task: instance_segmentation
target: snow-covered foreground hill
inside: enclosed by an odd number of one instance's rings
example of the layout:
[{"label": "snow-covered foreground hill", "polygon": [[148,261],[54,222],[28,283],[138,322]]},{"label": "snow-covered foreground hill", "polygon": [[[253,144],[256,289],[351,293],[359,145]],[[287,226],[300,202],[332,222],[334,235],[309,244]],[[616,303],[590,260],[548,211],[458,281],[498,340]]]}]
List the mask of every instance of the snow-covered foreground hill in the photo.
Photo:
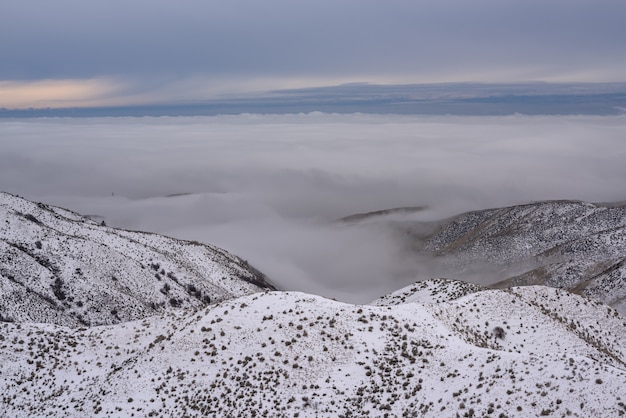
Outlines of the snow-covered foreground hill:
[{"label": "snow-covered foreground hill", "polygon": [[200,307],[215,302],[259,291],[271,287],[264,275],[254,269],[245,261],[214,246],[174,239],[158,235],[111,228],[67,210],[29,201],[10,194],[0,192],[0,320],[42,322],[71,326],[117,323],[141,318],[181,307]]},{"label": "snow-covered foreground hill", "polygon": [[618,416],[626,413],[626,319],[609,307],[557,289],[538,286],[496,290],[483,290],[448,281],[433,281],[400,291],[412,302],[400,304],[402,297],[377,300],[380,306],[347,304],[297,292],[260,292],[196,310],[177,311],[122,324],[75,329],[50,324],[0,323],[0,415],[16,417],[49,416],[61,417],[108,416],[264,416],[268,417],[363,416],[581,416]]}]

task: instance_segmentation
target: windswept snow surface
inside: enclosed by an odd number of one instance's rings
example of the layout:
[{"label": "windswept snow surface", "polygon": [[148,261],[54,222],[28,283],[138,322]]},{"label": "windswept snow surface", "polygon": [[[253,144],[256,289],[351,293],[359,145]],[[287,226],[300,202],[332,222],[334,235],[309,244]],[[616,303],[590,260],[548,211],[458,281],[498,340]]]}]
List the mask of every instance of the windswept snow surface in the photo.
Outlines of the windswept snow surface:
[{"label": "windswept snow surface", "polygon": [[276,416],[280,417],[351,416],[521,416],[618,416],[626,413],[623,387],[626,382],[626,319],[609,307],[558,289],[535,286],[500,290],[475,291],[451,301],[426,303],[411,302],[385,306],[351,305],[297,292],[264,292],[233,299],[201,309],[174,312],[123,324],[76,329],[48,324],[0,323],[0,365],[1,415],[16,417],[46,416],[65,417],[104,416]]},{"label": "windswept snow surface", "polygon": [[138,319],[178,307],[200,307],[215,302],[259,291],[271,286],[263,275],[241,259],[213,246],[170,238],[158,235],[111,228],[67,210],[29,201],[7,193],[0,193],[0,320],[44,322],[70,326],[78,326],[115,323]]}]

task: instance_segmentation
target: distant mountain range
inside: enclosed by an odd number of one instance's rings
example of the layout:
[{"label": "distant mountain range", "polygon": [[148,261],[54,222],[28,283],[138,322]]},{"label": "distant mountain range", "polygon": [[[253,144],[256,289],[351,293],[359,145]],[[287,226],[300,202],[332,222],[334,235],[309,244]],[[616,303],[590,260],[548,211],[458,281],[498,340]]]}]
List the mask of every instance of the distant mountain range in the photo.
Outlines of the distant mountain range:
[{"label": "distant mountain range", "polygon": [[126,116],[198,116],[251,113],[266,114],[285,114],[319,112],[334,113],[405,114],[440,115],[507,115],[516,114],[539,115],[611,115],[625,114],[626,109],[626,83],[550,83],[537,82],[512,84],[460,83],[382,85],[363,83],[351,83],[333,86],[271,91],[254,95],[230,96],[189,103],[176,103],[109,107],[69,108],[0,109],[0,118],[43,117],[103,117]]},{"label": "distant mountain range", "polygon": [[[274,291],[267,278],[239,258],[212,246],[155,235],[111,228],[72,212],[0,193],[0,415],[13,417],[158,416],[331,417],[393,416],[437,417],[618,416],[626,415],[626,318],[607,305],[561,289],[538,285],[495,289],[450,279],[430,279],[405,287],[365,305],[353,305],[299,292]],[[545,202],[469,213],[436,223],[389,222],[404,234],[413,251],[428,252],[457,272],[485,262],[503,271],[520,268],[527,275],[542,267],[618,260],[623,251],[624,209],[576,202]],[[558,281],[556,266],[548,284],[572,288],[584,294],[598,282],[581,287],[579,278]],[[377,222],[403,211],[382,211],[370,216],[358,215],[349,222]],[[519,274],[497,286],[510,285],[524,276]],[[619,287],[605,293],[588,292],[599,300]],[[608,285],[616,276],[607,273],[601,282]]]}]

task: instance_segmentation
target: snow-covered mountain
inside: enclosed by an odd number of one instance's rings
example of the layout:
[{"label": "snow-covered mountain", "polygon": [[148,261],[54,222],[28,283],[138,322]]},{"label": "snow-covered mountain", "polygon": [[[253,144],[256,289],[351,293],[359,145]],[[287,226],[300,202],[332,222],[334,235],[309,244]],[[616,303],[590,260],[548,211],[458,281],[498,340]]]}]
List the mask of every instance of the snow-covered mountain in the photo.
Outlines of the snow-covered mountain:
[{"label": "snow-covered mountain", "polygon": [[[299,417],[425,416],[430,417],[485,416],[618,416],[626,413],[626,319],[609,307],[562,290],[540,286],[520,287],[504,290],[483,290],[448,281],[436,281],[401,291],[413,301],[404,304],[394,298],[376,301],[380,306],[346,304],[298,292],[264,292],[232,299],[202,309],[173,312],[123,324],[74,329],[48,324],[0,323],[0,415],[16,417],[48,416],[67,417],[102,416],[234,416]],[[439,302],[432,302],[433,291],[439,295]]]},{"label": "snow-covered mountain", "polygon": [[569,290],[608,304],[626,313],[626,205],[593,204],[576,201],[548,201],[502,208],[469,212],[442,221],[429,223],[404,221],[391,222],[392,227],[399,231],[413,252],[435,256],[435,261],[446,276],[456,278],[477,276],[483,279],[488,276],[496,287],[503,288],[513,286],[541,284]]},{"label": "snow-covered mountain", "polygon": [[[303,293],[273,291],[266,278],[244,261],[215,247],[156,235],[111,228],[67,210],[30,202],[10,194],[0,194],[0,417],[159,416],[307,417],[418,416],[433,417],[626,416],[626,318],[607,305],[554,287],[530,286],[493,289],[455,280],[433,279],[419,282],[379,298],[368,305],[352,305]],[[523,267],[529,275],[546,260],[597,263],[623,254],[624,209],[570,202],[550,202],[467,214],[437,224],[393,223],[409,238],[414,250],[435,254],[452,269],[474,262],[490,262],[503,271]],[[612,283],[609,293],[620,287]]]},{"label": "snow-covered mountain", "polygon": [[179,307],[202,307],[208,304],[272,288],[265,276],[241,259],[213,246],[174,239],[158,235],[111,228],[67,210],[29,201],[7,193],[0,193],[0,320],[43,322],[69,326],[79,326],[116,323],[139,319]]}]

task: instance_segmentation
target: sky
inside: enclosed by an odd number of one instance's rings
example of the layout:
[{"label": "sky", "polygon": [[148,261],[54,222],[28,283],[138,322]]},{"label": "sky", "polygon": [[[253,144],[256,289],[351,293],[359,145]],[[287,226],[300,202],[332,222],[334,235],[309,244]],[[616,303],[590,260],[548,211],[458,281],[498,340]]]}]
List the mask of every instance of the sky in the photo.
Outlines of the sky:
[{"label": "sky", "polygon": [[312,1],[264,0],[211,1],[117,0],[30,0],[26,1],[6,0],[0,14],[0,107],[13,108],[135,105],[158,103],[178,103],[261,93],[269,90],[334,85],[355,82],[387,84],[450,82],[512,82],[535,81],[570,82],[626,82],[625,24],[626,4],[623,0],[410,0],[320,0]]},{"label": "sky", "polygon": [[370,223],[347,225],[336,220],[353,214],[397,207],[427,206],[426,210],[404,216],[400,219],[435,220],[472,210],[554,199],[575,199],[593,202],[626,201],[626,146],[626,116],[419,116],[309,113],[282,115],[243,115],[204,117],[114,118],[49,118],[0,121],[0,189],[29,199],[56,205],[87,215],[103,216],[108,225],[152,232],[218,245],[242,257],[270,277],[282,289],[305,291],[361,304],[420,279],[442,276],[441,267],[406,250],[405,242],[382,224]]}]

